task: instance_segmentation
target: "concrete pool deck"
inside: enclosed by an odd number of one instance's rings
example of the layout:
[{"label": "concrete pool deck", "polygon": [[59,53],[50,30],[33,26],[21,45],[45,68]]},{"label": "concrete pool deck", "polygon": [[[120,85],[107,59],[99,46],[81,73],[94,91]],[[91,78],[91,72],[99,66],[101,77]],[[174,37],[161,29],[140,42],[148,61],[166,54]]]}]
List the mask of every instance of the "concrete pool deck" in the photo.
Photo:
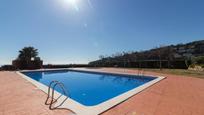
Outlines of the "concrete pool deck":
[{"label": "concrete pool deck", "polygon": [[[161,74],[150,72],[145,72],[145,74],[152,75],[162,76],[166,76],[167,78],[141,92],[122,103],[101,114],[104,115],[204,115],[204,79],[193,78],[167,74]],[[0,115],[32,115],[66,115],[73,114],[68,110],[57,110],[51,111],[44,103],[46,98],[46,94],[39,90],[33,85],[22,78],[14,72],[0,72],[0,85],[1,83],[0,92],[1,90],[0,97]],[[133,73],[138,74],[137,70],[129,70],[110,68],[102,68],[98,69],[90,69],[93,71],[118,72],[119,73]]]}]

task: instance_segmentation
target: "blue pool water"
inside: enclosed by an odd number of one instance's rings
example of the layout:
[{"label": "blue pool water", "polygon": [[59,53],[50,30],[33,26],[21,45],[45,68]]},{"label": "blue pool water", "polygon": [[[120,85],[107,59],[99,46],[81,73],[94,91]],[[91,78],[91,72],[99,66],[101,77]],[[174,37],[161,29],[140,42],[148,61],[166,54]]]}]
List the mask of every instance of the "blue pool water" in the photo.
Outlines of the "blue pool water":
[{"label": "blue pool water", "polygon": [[[99,104],[112,98],[128,91],[148,82],[156,78],[152,77],[148,77],[132,76],[121,75],[105,74],[98,73],[82,72],[75,71],[62,70],[58,71],[30,72],[23,72],[23,75],[24,74],[31,78],[44,84],[48,86],[51,81],[56,80],[62,82],[65,86],[69,93],[70,98],[82,104],[87,106],[91,106]],[[63,92],[58,88],[55,89],[59,92]]]}]

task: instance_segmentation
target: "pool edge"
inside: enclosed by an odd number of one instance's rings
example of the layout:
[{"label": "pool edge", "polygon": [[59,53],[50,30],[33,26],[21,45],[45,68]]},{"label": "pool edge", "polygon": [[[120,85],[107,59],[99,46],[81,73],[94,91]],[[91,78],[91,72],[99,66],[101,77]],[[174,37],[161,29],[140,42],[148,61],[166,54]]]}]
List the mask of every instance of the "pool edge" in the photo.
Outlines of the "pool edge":
[{"label": "pool edge", "polygon": [[[147,88],[153,85],[166,78],[167,77],[159,76],[147,75],[151,77],[156,77],[155,79],[151,81],[133,89],[126,92],[115,97],[100,104],[93,106],[85,106],[77,102],[72,99],[68,98],[62,106],[74,112],[75,114],[80,115],[97,115],[102,113],[125,101],[132,97],[133,96],[141,92]],[[98,71],[87,69],[80,68],[82,69],[76,68],[64,68],[62,69],[47,69],[31,70],[27,70],[17,71],[16,73],[22,77],[23,78],[30,82],[38,88],[47,94],[48,93],[47,91],[48,87],[45,85],[37,81],[36,81],[29,77],[21,73],[22,72],[43,71],[47,71],[60,70],[64,70],[79,71],[86,72],[103,73],[107,74],[124,75],[137,75],[135,74],[124,73],[118,72],[112,72],[102,71]],[[59,92],[55,91],[56,95],[55,94],[55,98],[57,98],[57,96],[61,95]],[[62,96],[65,98],[66,98],[66,96]]]}]

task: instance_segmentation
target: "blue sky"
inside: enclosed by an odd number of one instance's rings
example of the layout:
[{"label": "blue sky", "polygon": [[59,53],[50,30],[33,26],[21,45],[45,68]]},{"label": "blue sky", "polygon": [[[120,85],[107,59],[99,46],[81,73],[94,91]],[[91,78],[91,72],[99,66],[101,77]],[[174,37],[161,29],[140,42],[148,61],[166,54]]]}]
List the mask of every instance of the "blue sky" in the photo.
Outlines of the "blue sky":
[{"label": "blue sky", "polygon": [[40,56],[44,61],[46,63],[58,63],[62,64],[73,63],[85,63],[97,59],[99,55],[110,55],[117,52],[128,51],[138,51],[152,48],[161,45],[184,43],[196,40],[200,40],[204,39],[204,0],[75,0],[24,0],[0,0],[0,64],[8,64],[17,57],[18,51],[25,46],[33,46],[39,50]]}]

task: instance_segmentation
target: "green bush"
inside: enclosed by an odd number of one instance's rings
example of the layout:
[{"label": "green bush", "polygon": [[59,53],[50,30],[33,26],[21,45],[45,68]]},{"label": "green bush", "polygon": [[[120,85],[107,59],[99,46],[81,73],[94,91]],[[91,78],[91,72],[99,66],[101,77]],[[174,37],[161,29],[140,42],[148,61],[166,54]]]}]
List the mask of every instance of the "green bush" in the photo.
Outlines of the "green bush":
[{"label": "green bush", "polygon": [[196,60],[196,64],[204,64],[204,56],[198,56],[200,57],[196,57],[195,62]]}]

